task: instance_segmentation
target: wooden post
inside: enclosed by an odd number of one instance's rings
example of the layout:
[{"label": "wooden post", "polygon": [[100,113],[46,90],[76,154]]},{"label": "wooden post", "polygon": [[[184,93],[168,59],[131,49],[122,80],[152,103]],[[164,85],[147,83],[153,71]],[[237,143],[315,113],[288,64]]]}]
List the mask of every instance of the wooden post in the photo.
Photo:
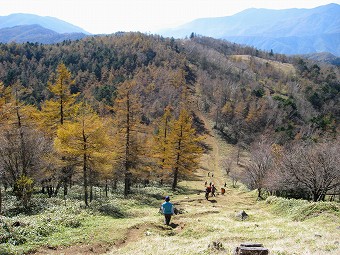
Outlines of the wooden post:
[{"label": "wooden post", "polygon": [[258,243],[243,243],[235,249],[234,255],[268,255],[269,253],[268,249],[263,247],[263,245]]}]

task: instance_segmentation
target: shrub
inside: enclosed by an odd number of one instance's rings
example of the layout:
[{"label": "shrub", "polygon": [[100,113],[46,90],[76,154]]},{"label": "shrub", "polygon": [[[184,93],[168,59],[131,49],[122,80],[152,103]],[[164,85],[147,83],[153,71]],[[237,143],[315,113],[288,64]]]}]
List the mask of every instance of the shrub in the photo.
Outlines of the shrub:
[{"label": "shrub", "polygon": [[319,216],[323,213],[331,213],[339,216],[340,210],[340,205],[334,202],[309,202],[305,200],[289,199],[275,197],[271,196],[266,199],[266,203],[271,205],[269,206],[273,211],[282,215],[287,215],[292,216],[293,220],[302,221],[310,218]]},{"label": "shrub", "polygon": [[334,202],[313,202],[301,206],[297,209],[296,213],[293,218],[295,220],[302,221],[310,218],[319,216],[323,213],[339,214],[340,212],[340,205]]}]

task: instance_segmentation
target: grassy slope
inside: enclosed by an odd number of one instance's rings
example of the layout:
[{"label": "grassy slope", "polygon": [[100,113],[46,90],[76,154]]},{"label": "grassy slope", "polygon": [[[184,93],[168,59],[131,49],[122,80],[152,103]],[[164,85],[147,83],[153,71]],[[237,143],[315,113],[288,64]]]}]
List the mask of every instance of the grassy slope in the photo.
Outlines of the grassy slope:
[{"label": "grassy slope", "polygon": [[[212,149],[211,153],[204,156],[202,168],[197,174],[198,180],[180,184],[192,190],[201,190],[201,192],[174,196],[173,201],[177,207],[185,211],[185,213],[173,217],[174,228],[162,228],[161,217],[157,216],[150,216],[145,222],[144,229],[128,243],[112,250],[107,254],[142,254],[163,254],[232,254],[235,247],[243,242],[257,242],[261,243],[270,250],[270,254],[339,254],[339,228],[340,222],[339,217],[333,214],[329,215],[325,214],[303,221],[293,221],[292,217],[280,215],[271,211],[267,202],[256,202],[256,194],[244,190],[240,187],[236,189],[232,188],[229,180],[225,196],[220,195],[207,201],[203,199],[204,181],[212,181],[220,188],[226,179],[218,164],[218,157],[230,152],[231,149],[216,138],[217,136],[212,133],[207,138],[207,143],[211,145]],[[236,218],[235,214],[241,210],[245,210],[249,216],[248,220],[242,221]],[[219,250],[212,247],[214,240],[222,243],[223,248]],[[214,172],[214,178],[207,178],[208,171]]]},{"label": "grassy slope", "polygon": [[[255,193],[249,192],[243,187],[232,188],[231,183],[222,171],[219,165],[220,157],[229,153],[234,149],[220,141],[210,128],[210,133],[205,139],[212,149],[202,160],[202,168],[198,170],[196,180],[181,182],[180,185],[185,192],[170,194],[173,202],[183,213],[173,217],[171,227],[163,226],[163,218],[158,212],[158,207],[162,201],[141,196],[139,200],[146,200],[142,203],[137,203],[133,201],[117,200],[117,205],[127,211],[129,216],[118,219],[110,216],[86,215],[80,228],[66,228],[65,232],[60,232],[48,237],[43,243],[27,244],[31,247],[39,247],[35,254],[105,254],[109,255],[120,254],[232,254],[235,247],[243,242],[259,242],[269,249],[271,255],[296,254],[311,254],[320,255],[340,253],[339,242],[340,225],[339,214],[322,214],[318,217],[314,217],[301,221],[294,221],[294,216],[287,214],[280,214],[280,209],[274,213],[273,206],[263,201],[257,202]],[[207,202],[204,198],[204,181],[214,182],[218,189],[227,181],[226,195],[218,195]],[[244,209],[249,216],[248,220],[242,221],[235,217],[235,214]],[[222,248],[217,249],[212,246],[215,241],[222,243]],[[214,173],[214,177],[207,177],[208,172]],[[19,250],[17,254],[21,254]]]}]

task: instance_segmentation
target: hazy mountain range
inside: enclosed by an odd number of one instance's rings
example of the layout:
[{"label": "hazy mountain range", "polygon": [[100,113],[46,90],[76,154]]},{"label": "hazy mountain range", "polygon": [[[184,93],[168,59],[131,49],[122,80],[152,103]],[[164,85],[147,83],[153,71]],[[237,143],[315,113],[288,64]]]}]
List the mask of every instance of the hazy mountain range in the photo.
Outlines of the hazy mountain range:
[{"label": "hazy mountain range", "polygon": [[172,36],[176,38],[182,38],[189,36],[193,33],[220,39],[224,39],[241,44],[250,45],[263,50],[272,50],[277,53],[294,54],[302,54],[322,52],[329,52],[340,57],[340,5],[336,4],[330,4],[310,9],[290,9],[280,10],[258,9],[253,8],[245,10],[232,16],[221,17],[217,18],[204,18],[195,20],[176,28],[160,31],[163,36]]},{"label": "hazy mountain range", "polygon": [[65,40],[74,40],[83,38],[91,34],[79,27],[73,25],[69,23],[56,18],[50,17],[44,17],[36,15],[30,14],[19,14],[13,14],[6,16],[0,16],[0,42],[5,43],[14,42],[21,43],[28,42],[48,44],[54,43],[61,42]]},{"label": "hazy mountain range", "polygon": [[[336,4],[330,4],[311,9],[291,9],[279,10],[259,9],[251,8],[231,16],[212,18],[204,18],[195,20],[176,28],[159,31],[159,34],[168,37],[180,38],[189,37],[192,33],[230,41],[245,45],[253,46],[259,49],[270,51],[272,50],[276,53],[293,54],[306,54],[328,52],[336,56],[340,57],[340,5]],[[82,38],[90,34],[83,29],[61,20],[51,17],[45,17],[29,14],[12,14],[8,16],[0,16],[0,42],[6,43],[14,41],[21,42],[55,43],[65,40],[73,40]]]},{"label": "hazy mountain range", "polygon": [[36,24],[32,25],[24,25],[7,28],[0,29],[0,42],[5,43],[15,42],[19,43],[32,42],[36,42],[45,44],[49,44],[61,42],[65,40],[75,40],[83,38],[88,35],[81,33],[58,33],[52,30],[48,29]]},{"label": "hazy mountain range", "polygon": [[18,14],[13,14],[6,16],[0,16],[0,29],[24,25],[39,25],[45,28],[49,29],[58,33],[78,33],[91,34],[81,28],[59,19],[52,17],[46,16],[44,17],[36,15],[30,14],[16,13]]}]

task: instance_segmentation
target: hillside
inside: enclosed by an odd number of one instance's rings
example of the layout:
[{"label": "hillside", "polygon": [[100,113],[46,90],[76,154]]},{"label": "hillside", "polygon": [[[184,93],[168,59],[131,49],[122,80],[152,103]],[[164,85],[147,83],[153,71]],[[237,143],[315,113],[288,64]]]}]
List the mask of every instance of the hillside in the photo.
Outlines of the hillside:
[{"label": "hillside", "polygon": [[[32,89],[33,93],[25,98],[26,102],[38,105],[47,99],[46,84],[60,61],[64,62],[74,76],[75,82],[72,88],[73,92],[88,93],[96,105],[113,103],[112,98],[119,83],[130,76],[136,78],[143,106],[143,113],[146,120],[151,122],[162,114],[164,108],[170,104],[177,105],[180,99],[180,92],[174,85],[174,77],[178,77],[182,70],[186,73],[185,80],[189,90],[198,93],[198,102],[202,110],[215,119],[216,126],[230,142],[235,143],[242,139],[248,143],[265,129],[283,141],[294,139],[297,136],[310,136],[303,127],[311,125],[315,128],[315,134],[320,130],[330,135],[336,130],[333,120],[338,120],[339,73],[336,67],[318,65],[307,60],[259,51],[255,49],[205,37],[196,37],[189,40],[178,40],[166,39],[156,36],[148,36],[138,33],[119,33],[111,36],[91,37],[75,42],[66,41],[59,45],[46,46],[29,44],[19,45],[0,45],[1,55],[0,81],[6,86],[14,85],[19,79],[25,87]],[[241,120],[237,129],[229,124],[237,119]],[[253,119],[249,119],[254,109],[261,109]],[[237,130],[243,128],[244,138],[238,137]],[[244,109],[240,116],[237,112],[238,106]]]},{"label": "hillside", "polygon": [[160,32],[161,34],[178,38],[183,38],[193,33],[220,39],[226,39],[238,43],[256,47],[256,48],[269,51],[274,49],[274,52],[286,54],[302,54],[318,52],[329,52],[338,56],[340,55],[338,39],[340,31],[340,6],[335,3],[310,9],[292,9],[280,10],[258,9],[253,8],[245,10],[232,16],[213,18],[207,18],[199,19],[170,30]]},{"label": "hillside", "polygon": [[[123,255],[143,253],[144,254],[157,254],[166,252],[168,254],[224,254],[231,255],[236,247],[245,242],[261,243],[269,250],[271,255],[290,254],[296,254],[325,255],[336,254],[340,248],[337,242],[337,226],[339,221],[336,203],[324,203],[325,207],[318,210],[309,209],[318,205],[301,201],[268,199],[267,201],[256,201],[256,195],[237,182],[234,188],[231,180],[226,174],[220,163],[223,155],[231,153],[235,148],[227,144],[220,139],[209,123],[205,123],[208,135],[205,141],[211,149],[203,156],[201,168],[196,171],[194,179],[187,181],[181,182],[181,191],[172,192],[163,187],[136,188],[135,193],[130,196],[128,200],[123,200],[116,194],[111,194],[102,209],[103,214],[94,211],[94,206],[86,211],[79,209],[79,203],[71,198],[78,195],[76,189],[70,191],[70,197],[65,203],[55,198],[56,203],[60,203],[59,207],[37,216],[30,221],[27,217],[24,222],[30,222],[31,231],[40,231],[35,229],[39,218],[45,220],[51,219],[47,226],[52,225],[56,221],[73,226],[56,233],[55,228],[50,236],[42,237],[33,245],[30,254],[63,254],[67,255],[82,254],[119,254]],[[158,209],[164,195],[170,195],[171,201],[181,213],[172,217],[171,226],[163,226],[163,216],[158,213]],[[204,197],[204,181],[214,182],[218,188],[217,197],[210,197],[208,202]],[[298,211],[304,206],[315,214],[303,218],[304,213]],[[244,221],[236,215],[243,210],[249,215]],[[227,182],[225,195],[220,194],[220,188]],[[47,234],[49,230],[46,226],[39,229]],[[17,228],[24,230],[26,226],[21,226]],[[61,217],[60,211],[67,216]],[[17,222],[24,221],[16,218]],[[242,156],[242,161],[247,159]],[[325,208],[332,208],[333,204],[334,210]],[[72,211],[77,212],[73,216]],[[111,205],[109,201],[114,201]]]},{"label": "hillside", "polygon": [[[261,242],[275,254],[334,254],[339,248],[337,227],[339,219],[340,145],[339,141],[340,95],[340,75],[338,66],[327,65],[299,57],[290,57],[207,37],[193,35],[190,39],[177,39],[139,33],[118,33],[105,36],[90,36],[75,41],[65,40],[57,44],[21,43],[0,43],[0,226],[0,254],[106,254],[136,254],[142,249],[147,254],[162,253],[165,249],[170,254],[231,254],[236,244],[248,241]],[[180,213],[174,217],[170,227],[165,227],[157,210],[165,195],[170,195]],[[226,185],[227,193],[205,200],[203,196],[204,187],[211,181],[219,188]],[[241,220],[234,215],[244,209],[250,217]]]}]

